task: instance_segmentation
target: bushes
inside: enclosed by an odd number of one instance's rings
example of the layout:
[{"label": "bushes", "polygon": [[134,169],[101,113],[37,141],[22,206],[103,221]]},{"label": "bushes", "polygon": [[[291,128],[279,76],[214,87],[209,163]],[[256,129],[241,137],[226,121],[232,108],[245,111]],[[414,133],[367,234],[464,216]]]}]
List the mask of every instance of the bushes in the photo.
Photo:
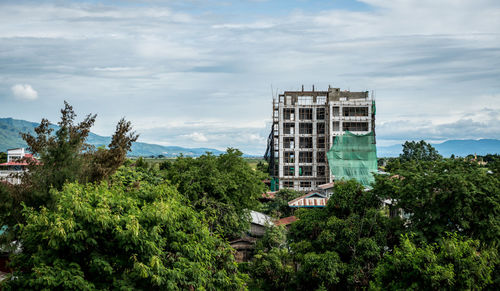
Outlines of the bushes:
[{"label": "bushes", "polygon": [[461,237],[454,233],[450,233],[436,244],[422,243],[418,246],[412,239],[412,235],[404,235],[400,244],[391,254],[387,254],[375,271],[375,279],[371,286],[375,289],[384,290],[398,290],[407,289],[428,290],[432,289],[460,290],[482,289],[492,283],[492,279],[495,261],[498,259],[496,251],[492,249],[484,249],[479,252],[479,242],[474,240]]},{"label": "bushes", "polygon": [[163,289],[167,290],[184,289],[227,289],[236,290],[244,288],[243,278],[239,273],[230,248],[225,242],[212,235],[197,213],[185,204],[183,199],[173,187],[166,185],[155,186],[147,184],[126,191],[123,187],[103,183],[98,185],[66,184],[61,191],[53,191],[54,207],[50,209],[43,207],[39,210],[26,207],[22,210],[27,222],[21,226],[22,252],[12,257],[12,267],[16,270],[11,279],[4,281],[7,289],[25,288],[30,289],[56,288],[85,290],[98,289]]}]

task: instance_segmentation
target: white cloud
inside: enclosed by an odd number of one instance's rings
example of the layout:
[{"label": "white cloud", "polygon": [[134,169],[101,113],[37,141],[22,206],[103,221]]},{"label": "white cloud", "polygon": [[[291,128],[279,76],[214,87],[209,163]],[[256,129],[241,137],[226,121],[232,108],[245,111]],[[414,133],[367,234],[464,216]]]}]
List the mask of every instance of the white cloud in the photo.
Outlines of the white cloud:
[{"label": "white cloud", "polygon": [[[487,136],[492,136],[500,131],[500,124],[496,119],[485,120],[483,108],[499,109],[500,80],[500,2],[496,0],[358,0],[368,5],[364,10],[326,9],[303,9],[304,5],[289,4],[290,10],[265,14],[253,9],[243,12],[216,5],[211,1],[185,1],[191,3],[179,5],[182,1],[146,1],[148,5],[123,5],[70,2],[64,5],[0,3],[0,88],[8,88],[13,84],[21,84],[27,79],[42,90],[46,103],[20,110],[2,98],[4,92],[0,91],[0,108],[15,113],[17,118],[36,120],[41,112],[53,116],[43,116],[54,120],[58,118],[57,105],[68,99],[81,113],[98,112],[102,132],[112,131],[112,124],[122,116],[130,118],[141,137],[149,142],[188,146],[238,147],[246,152],[264,153],[271,114],[271,83],[274,93],[297,89],[303,84],[308,88],[314,83],[319,90],[332,86],[353,90],[376,90],[378,139],[395,140],[402,137],[441,138]],[[236,6],[242,1],[232,1],[231,6]]]},{"label": "white cloud", "polygon": [[500,135],[500,109],[488,108],[484,108],[476,110],[472,109],[466,113],[465,112],[457,118],[444,122],[436,122],[432,120],[393,120],[377,124],[377,134],[380,139],[394,140],[398,139],[402,141],[407,140],[416,140],[420,139],[433,140],[468,139],[478,139],[482,138],[497,139]]},{"label": "white cloud", "polygon": [[11,90],[12,92],[17,99],[26,100],[36,100],[38,97],[38,92],[32,88],[32,86],[28,84],[17,84],[13,86],[12,85]]},{"label": "white cloud", "polygon": [[123,71],[129,71],[133,69],[134,68],[126,67],[94,67],[93,70],[98,71],[112,72]]},{"label": "white cloud", "polygon": [[208,139],[203,133],[196,132],[186,135],[185,136],[192,139],[193,141],[198,142],[207,142],[208,140]]},{"label": "white cloud", "polygon": [[237,24],[230,23],[218,24],[212,26],[212,28],[219,29],[268,29],[274,27],[274,24],[270,22],[263,22],[259,21],[259,22],[250,23],[242,24],[237,23]]}]

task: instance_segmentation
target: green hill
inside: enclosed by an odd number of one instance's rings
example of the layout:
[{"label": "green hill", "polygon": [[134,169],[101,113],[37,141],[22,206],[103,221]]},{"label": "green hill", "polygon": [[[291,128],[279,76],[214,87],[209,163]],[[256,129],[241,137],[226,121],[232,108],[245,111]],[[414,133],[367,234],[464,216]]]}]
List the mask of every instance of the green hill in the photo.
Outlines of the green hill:
[{"label": "green hill", "polygon": [[[5,152],[7,149],[21,147],[26,147],[26,144],[19,134],[21,132],[35,134],[34,129],[38,124],[38,123],[10,118],[0,118],[0,152]],[[162,155],[166,157],[175,157],[181,154],[194,157],[199,156],[207,152],[211,152],[216,155],[223,153],[223,152],[215,149],[205,148],[187,148],[175,146],[164,146],[139,142],[135,142],[132,146],[132,150],[129,154],[129,156],[155,156]],[[104,145],[108,145],[110,141],[110,137],[101,136],[90,132],[87,142],[97,147]],[[57,130],[58,126],[53,125],[53,128]]]}]

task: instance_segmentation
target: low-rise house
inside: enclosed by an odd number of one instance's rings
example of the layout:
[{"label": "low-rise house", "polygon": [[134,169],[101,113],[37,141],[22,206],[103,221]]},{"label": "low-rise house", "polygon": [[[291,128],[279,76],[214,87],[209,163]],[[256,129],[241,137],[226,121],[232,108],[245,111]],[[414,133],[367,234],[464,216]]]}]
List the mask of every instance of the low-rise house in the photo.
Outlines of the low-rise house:
[{"label": "low-rise house", "polygon": [[264,234],[266,230],[266,226],[273,225],[273,222],[271,217],[260,212],[254,211],[252,210],[250,214],[251,214],[251,225],[249,235],[255,237],[262,237]]},{"label": "low-rise house", "polygon": [[239,238],[230,242],[230,246],[235,250],[234,257],[237,263],[245,262],[249,262],[252,257],[255,246],[257,239],[257,238],[252,237],[248,236],[244,236],[244,237]]},{"label": "low-rise house", "polygon": [[327,205],[328,199],[327,197],[317,192],[312,192],[292,200],[287,203],[291,207],[324,207]]},{"label": "low-rise house", "polygon": [[32,154],[26,153],[24,148],[16,148],[7,150],[7,162],[0,164],[0,181],[4,181],[13,184],[21,184],[21,175],[27,170],[27,166],[32,162],[38,163],[38,161],[34,158]]},{"label": "low-rise house", "polygon": [[253,250],[254,250],[257,239],[261,237],[265,234],[266,227],[274,224],[270,216],[252,210],[250,213],[251,217],[251,221],[250,228],[248,233],[241,237],[230,242],[229,243],[236,252],[235,254],[235,258],[237,262],[245,262],[250,260],[253,254]]}]

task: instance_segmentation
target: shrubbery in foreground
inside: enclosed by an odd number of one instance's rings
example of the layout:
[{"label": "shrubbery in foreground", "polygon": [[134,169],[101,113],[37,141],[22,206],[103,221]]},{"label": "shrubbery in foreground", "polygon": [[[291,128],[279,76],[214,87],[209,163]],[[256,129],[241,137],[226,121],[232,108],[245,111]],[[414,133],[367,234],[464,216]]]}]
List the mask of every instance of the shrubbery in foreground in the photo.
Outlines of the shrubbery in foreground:
[{"label": "shrubbery in foreground", "polygon": [[217,289],[236,290],[244,288],[243,279],[239,273],[230,248],[225,242],[211,234],[196,212],[185,204],[175,188],[167,185],[153,186],[145,183],[127,190],[121,185],[116,186],[103,183],[97,185],[66,184],[61,191],[53,191],[54,205],[51,209],[43,207],[39,210],[25,207],[23,213],[27,221],[21,225],[22,252],[12,257],[12,267],[16,270],[12,277],[6,280],[5,289],[51,289],[58,288],[76,290],[115,289],[136,290]]}]

